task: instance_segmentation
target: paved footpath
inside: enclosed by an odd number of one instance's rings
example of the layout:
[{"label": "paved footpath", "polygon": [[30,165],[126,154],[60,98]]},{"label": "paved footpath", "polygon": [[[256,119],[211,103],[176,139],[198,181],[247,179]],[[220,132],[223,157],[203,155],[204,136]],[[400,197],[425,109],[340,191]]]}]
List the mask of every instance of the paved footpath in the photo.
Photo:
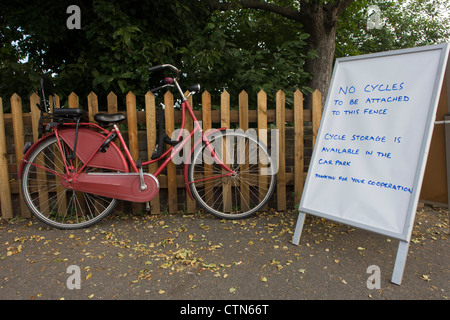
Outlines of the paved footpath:
[{"label": "paved footpath", "polygon": [[[220,220],[207,215],[125,216],[116,214],[87,229],[64,231],[47,227],[34,219],[0,222],[0,300],[101,300],[225,300],[229,301],[250,300],[268,301],[273,300],[445,300],[449,298],[449,219],[448,210],[423,207],[417,214],[402,284],[398,286],[390,282],[398,244],[398,240],[307,215],[299,247],[291,243],[297,217],[295,212],[281,213],[269,212],[245,220],[231,221]],[[378,266],[380,271],[380,288],[368,289],[366,280],[372,275],[366,272],[370,266]]]}]

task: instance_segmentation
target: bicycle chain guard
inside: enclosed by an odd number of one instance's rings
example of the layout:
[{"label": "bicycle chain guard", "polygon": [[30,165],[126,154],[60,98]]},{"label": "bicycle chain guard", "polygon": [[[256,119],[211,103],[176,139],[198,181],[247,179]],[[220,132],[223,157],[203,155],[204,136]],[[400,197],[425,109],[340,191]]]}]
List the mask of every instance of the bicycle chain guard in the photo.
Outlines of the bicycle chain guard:
[{"label": "bicycle chain guard", "polygon": [[[141,175],[138,173],[82,173],[74,180],[66,178],[61,178],[61,182],[64,187],[78,191],[94,194],[110,198],[134,202],[147,202],[153,199],[159,191],[159,182],[152,174],[144,173]],[[141,189],[141,177],[143,177],[146,187],[145,189]]]}]

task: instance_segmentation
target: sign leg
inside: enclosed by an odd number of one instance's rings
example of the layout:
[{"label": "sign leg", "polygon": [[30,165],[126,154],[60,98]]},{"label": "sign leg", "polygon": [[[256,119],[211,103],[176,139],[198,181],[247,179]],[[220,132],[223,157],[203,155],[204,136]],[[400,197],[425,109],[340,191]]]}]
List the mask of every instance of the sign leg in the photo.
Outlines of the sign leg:
[{"label": "sign leg", "polygon": [[306,215],[305,213],[299,212],[296,227],[294,234],[292,243],[296,245],[298,245],[300,240],[300,238],[304,223]]},{"label": "sign leg", "polygon": [[[446,159],[447,179],[447,195],[448,205],[450,208],[450,114],[446,114],[444,118],[445,119],[444,123],[445,127],[445,134],[446,154]],[[445,88],[441,89],[444,90],[444,89]]]},{"label": "sign leg", "polygon": [[399,243],[395,264],[391,281],[393,283],[399,285],[401,284],[404,270],[406,262],[407,254],[408,254],[409,242],[403,241],[401,240]]}]

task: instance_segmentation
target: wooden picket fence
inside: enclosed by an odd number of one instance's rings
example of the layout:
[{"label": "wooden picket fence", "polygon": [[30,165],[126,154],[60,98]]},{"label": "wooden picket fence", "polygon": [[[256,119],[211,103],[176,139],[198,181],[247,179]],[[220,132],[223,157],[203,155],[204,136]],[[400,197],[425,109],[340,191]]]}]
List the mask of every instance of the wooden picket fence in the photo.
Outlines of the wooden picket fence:
[{"label": "wooden picket fence", "polygon": [[[248,94],[244,91],[239,94],[238,109],[230,107],[230,93],[224,91],[220,98],[220,109],[213,111],[210,92],[205,91],[197,101],[190,101],[195,108],[195,115],[205,131],[217,124],[224,128],[236,123],[244,131],[251,127],[258,129],[269,129],[274,127],[279,130],[279,167],[275,192],[271,201],[273,208],[278,211],[290,209],[287,204],[289,200],[295,204],[299,203],[306,175],[305,150],[305,140],[310,138],[309,148],[311,149],[316,137],[322,113],[321,94],[317,89],[313,94],[312,109],[308,110],[303,108],[303,95],[298,89],[293,95],[293,106],[286,107],[285,93],[281,90],[276,93],[275,109],[268,109],[267,93],[260,91],[257,96],[257,105],[253,108],[249,108]],[[37,140],[37,130],[40,113],[36,105],[39,101],[39,95],[33,94],[29,99],[31,113],[23,113],[23,100],[16,93],[10,98],[11,106],[11,113],[3,114],[3,102],[0,97],[0,188],[1,218],[8,219],[18,216],[30,217],[30,213],[22,199],[17,174],[23,154],[23,149],[26,141],[33,142]],[[157,119],[155,110],[156,100],[154,95],[150,92],[145,95],[144,106],[138,112],[135,93],[129,92],[126,96],[127,133],[128,145],[133,159],[149,159],[156,145]],[[160,193],[151,203],[152,213],[168,212],[175,213],[182,211],[188,213],[196,213],[196,203],[186,194],[182,172],[171,162],[166,171],[158,177],[160,184]],[[171,92],[164,94],[165,114],[165,128],[169,136],[175,127],[175,123],[181,122],[181,111],[174,109],[174,98]],[[293,170],[286,172],[286,123],[293,124],[294,136]],[[94,122],[93,117],[99,110],[99,102],[96,94],[92,92],[86,97],[90,121]],[[112,92],[107,97],[107,113],[119,113],[117,96]],[[79,98],[74,92],[68,96],[68,108],[76,108],[80,107]],[[193,128],[192,118],[186,113],[186,130]],[[143,210],[142,204],[131,204],[133,211]],[[148,172],[155,172],[158,163],[149,165]],[[144,135],[137,127],[141,124],[145,124]],[[60,98],[56,97],[56,107],[60,106]],[[294,190],[287,193],[287,187]],[[311,133],[305,134],[306,127]],[[165,197],[160,196],[164,190]]]}]

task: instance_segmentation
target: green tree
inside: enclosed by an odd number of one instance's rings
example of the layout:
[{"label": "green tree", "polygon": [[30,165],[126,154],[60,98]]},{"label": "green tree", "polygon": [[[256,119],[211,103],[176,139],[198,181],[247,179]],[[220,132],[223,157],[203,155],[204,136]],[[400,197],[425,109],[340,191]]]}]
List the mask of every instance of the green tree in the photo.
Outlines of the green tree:
[{"label": "green tree", "polygon": [[[121,1],[117,0],[61,0],[57,2],[42,0],[12,0],[1,4],[0,17],[0,93],[5,103],[14,91],[25,97],[36,89],[39,72],[53,74],[59,93],[67,94],[73,90],[82,98],[93,90],[101,97],[112,91],[122,95],[132,90],[139,96],[158,84],[161,75],[147,73],[148,67],[156,64],[171,63],[182,68],[189,82],[199,82],[212,93],[226,89],[234,96],[242,90],[246,90],[252,100],[261,88],[271,96],[280,88],[294,91],[297,87],[306,92],[311,88],[321,90],[325,99],[335,57],[395,49],[449,41],[449,19],[440,15],[442,9],[449,11],[449,2],[444,0],[397,1],[385,0],[222,0],[174,0],[170,1],[140,0]],[[81,30],[70,30],[66,27],[67,7],[74,4],[81,8]],[[368,6],[379,5],[382,19],[380,29],[367,30]]]},{"label": "green tree", "polygon": [[[0,17],[1,62],[0,69],[0,93],[4,98],[15,92],[25,96],[37,89],[39,72],[52,74],[59,93],[67,94],[72,90],[82,97],[94,90],[99,96],[106,95],[111,90],[119,94],[132,90],[138,95],[143,94],[156,85],[156,78],[151,78],[147,70],[152,65],[166,63],[179,64],[182,57],[180,53],[202,30],[210,12],[196,0],[150,1],[131,0],[127,1],[83,0],[79,1],[63,0],[56,2],[44,0],[15,0],[1,4]],[[66,12],[68,5],[77,4],[81,10],[81,30],[69,30],[66,25],[66,21],[69,16]]]},{"label": "green tree", "polygon": [[[236,0],[220,1],[209,0],[211,9],[225,11],[230,10],[249,9],[266,11],[285,18],[297,24],[301,25],[303,31],[309,34],[307,45],[307,52],[315,51],[316,55],[315,59],[307,59],[305,63],[305,70],[310,73],[312,77],[308,84],[309,88],[317,89],[323,93],[322,100],[326,98],[329,83],[331,79],[335,50],[335,41],[338,18],[354,0],[332,0],[328,1],[318,0],[297,0],[293,1],[285,0],[275,0],[271,1],[259,0]],[[307,106],[311,103],[307,98]]]},{"label": "green tree", "polygon": [[313,53],[306,51],[308,35],[303,32],[301,26],[278,15],[268,12],[243,9],[230,11],[216,11],[210,17],[201,35],[187,46],[183,53],[190,56],[183,61],[193,74],[189,75],[196,81],[204,83],[207,90],[211,92],[220,92],[225,89],[237,97],[240,91],[244,90],[248,93],[251,100],[255,100],[258,92],[263,89],[271,98],[275,96],[276,91],[282,89],[288,92],[293,92],[297,89],[308,91],[307,83],[311,78],[310,74],[305,71],[306,60],[313,57]]},{"label": "green tree", "polygon": [[[336,57],[350,56],[420,46],[446,42],[450,40],[450,2],[443,0],[400,1],[378,0],[364,0],[354,2],[341,16],[338,22],[338,28],[336,42]],[[378,28],[368,28],[367,24],[369,17],[369,7],[375,5],[380,9],[380,24]]]},{"label": "green tree", "polygon": [[[256,97],[256,92],[262,89],[274,92],[279,89],[304,88],[310,76],[304,70],[304,64],[309,55],[305,48],[307,35],[301,31],[300,26],[294,23],[286,23],[284,18],[268,13],[245,10],[225,12],[212,12],[207,1],[199,0],[148,1],[134,0],[124,1],[88,0],[74,1],[62,0],[55,3],[44,0],[16,0],[2,4],[0,37],[2,45],[0,72],[0,94],[5,98],[16,92],[25,97],[36,89],[39,71],[52,74],[59,93],[66,95],[72,91],[84,98],[92,89],[101,97],[112,91],[123,95],[131,90],[140,96],[159,83],[160,75],[147,73],[148,67],[164,63],[170,63],[182,68],[190,82],[199,82],[210,91],[226,89],[234,94],[246,89],[251,98]],[[66,8],[73,3],[81,8],[81,30],[69,30],[66,26]]]}]

